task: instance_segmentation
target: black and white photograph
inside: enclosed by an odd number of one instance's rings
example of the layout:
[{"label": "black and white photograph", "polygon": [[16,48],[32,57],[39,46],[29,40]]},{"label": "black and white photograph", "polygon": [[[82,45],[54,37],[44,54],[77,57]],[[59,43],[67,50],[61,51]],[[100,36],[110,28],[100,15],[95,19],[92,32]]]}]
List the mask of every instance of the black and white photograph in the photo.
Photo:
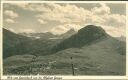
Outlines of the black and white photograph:
[{"label": "black and white photograph", "polygon": [[79,76],[126,76],[126,3],[101,3],[103,2],[95,3],[22,3],[18,3],[4,3],[3,6],[3,46],[3,57],[2,55],[3,63],[3,75],[58,75]]}]

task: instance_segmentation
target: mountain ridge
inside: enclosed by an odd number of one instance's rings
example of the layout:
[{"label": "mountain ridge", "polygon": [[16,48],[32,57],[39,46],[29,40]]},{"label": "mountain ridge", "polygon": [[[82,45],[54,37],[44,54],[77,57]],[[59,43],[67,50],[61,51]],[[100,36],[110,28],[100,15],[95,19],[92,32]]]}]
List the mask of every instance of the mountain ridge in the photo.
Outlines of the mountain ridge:
[{"label": "mountain ridge", "polygon": [[[86,46],[108,38],[110,38],[112,37],[108,35],[101,27],[92,25],[87,25],[87,26],[79,30],[77,33],[73,30],[72,29],[67,32],[68,33],[63,34],[63,39],[48,39],[48,37],[45,37],[43,40],[42,38],[38,39],[34,39],[34,40],[28,37],[14,33],[9,31],[5,29],[3,30],[4,38],[3,37],[4,43],[4,51],[3,49],[4,53],[4,58],[7,55],[11,55],[6,53],[8,52],[12,52],[14,56],[16,51],[17,53],[15,54],[33,54],[38,53],[38,55],[44,55],[53,54],[59,51],[64,50],[68,48],[81,48],[81,47],[86,45]],[[66,35],[69,33],[71,33],[70,35]],[[12,47],[10,46],[15,45]],[[123,48],[125,47],[123,46],[122,46]],[[29,47],[29,49],[26,48]],[[29,43],[30,42],[32,43]]]},{"label": "mountain ridge", "polygon": [[[88,25],[83,28],[76,33],[74,35],[74,33],[69,37],[65,36],[67,37],[63,39],[40,39],[42,38],[36,39],[31,39],[30,37],[26,37],[10,32],[4,30],[3,33],[4,38],[3,39],[3,52],[4,74],[15,74],[30,74],[28,67],[29,68],[31,65],[31,61],[33,61],[33,56],[35,59],[35,55],[36,57],[34,66],[34,70],[36,70],[36,73],[30,73],[32,74],[41,73],[39,74],[46,75],[56,75],[60,74],[65,75],[72,75],[71,66],[72,62],[74,64],[75,72],[76,75],[126,75],[126,43],[125,41],[121,41],[116,38],[112,37],[109,35],[100,27],[92,25]],[[40,67],[41,71],[38,71]]]},{"label": "mountain ridge", "polygon": [[87,26],[79,30],[77,34],[75,34],[61,42],[61,43],[56,45],[53,49],[55,52],[60,50],[59,49],[57,46],[59,46],[61,51],[61,49],[64,49],[72,47],[81,47],[94,41],[100,38],[110,36],[104,31],[106,30],[104,30],[100,27],[92,25],[87,25]]}]

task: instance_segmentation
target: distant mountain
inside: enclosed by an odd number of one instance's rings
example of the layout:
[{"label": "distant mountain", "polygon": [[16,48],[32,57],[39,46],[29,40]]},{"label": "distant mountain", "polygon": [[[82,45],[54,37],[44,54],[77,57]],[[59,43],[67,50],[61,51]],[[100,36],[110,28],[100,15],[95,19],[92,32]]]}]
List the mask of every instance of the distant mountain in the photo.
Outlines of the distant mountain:
[{"label": "distant mountain", "polygon": [[49,32],[43,33],[18,33],[21,35],[26,36],[33,39],[56,39],[54,40],[59,39],[64,39],[68,38],[77,32],[73,29],[70,29],[70,30],[60,35],[55,35]]},{"label": "distant mountain", "polygon": [[[3,58],[5,58],[15,55],[31,54],[36,55],[45,55],[49,53],[50,52],[48,52],[51,47],[58,42],[59,42],[59,41],[47,39],[49,37],[47,37],[48,35],[52,35],[50,34],[48,32],[46,37],[46,35],[42,34],[44,35],[40,34],[36,34],[39,36],[39,35],[42,36],[44,36],[39,39],[34,39],[25,35],[17,34],[12,32],[8,30],[3,28]],[[34,37],[36,35],[35,33]]]},{"label": "distant mountain", "polygon": [[4,58],[15,55],[31,54],[36,55],[44,55],[49,54],[50,49],[57,43],[61,41],[65,38],[69,37],[70,35],[74,34],[74,31],[72,30],[69,31],[71,32],[67,32],[61,35],[53,35],[53,34],[49,32],[43,33],[17,33],[19,34],[10,31],[6,29],[3,28],[3,48],[4,46],[3,51],[4,55],[3,56]]},{"label": "distant mountain", "polygon": [[47,32],[45,33],[18,33],[21,35],[29,37],[35,39],[41,39],[39,38],[43,39],[47,39],[56,37],[56,35],[51,34],[53,33]]},{"label": "distant mountain", "polygon": [[74,29],[71,29],[69,30],[63,34],[62,33],[59,37],[63,39],[64,39],[68,38],[77,33]]}]

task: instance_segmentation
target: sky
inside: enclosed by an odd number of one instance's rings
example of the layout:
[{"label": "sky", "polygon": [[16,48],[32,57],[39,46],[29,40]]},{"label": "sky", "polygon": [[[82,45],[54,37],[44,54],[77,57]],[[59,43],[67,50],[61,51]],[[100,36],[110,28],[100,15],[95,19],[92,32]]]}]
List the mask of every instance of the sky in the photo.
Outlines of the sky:
[{"label": "sky", "polygon": [[77,31],[85,26],[90,24],[100,26],[109,34],[114,37],[126,36],[125,32],[126,24],[126,4],[124,3],[4,3],[3,8],[3,24],[4,28],[5,28],[12,31],[16,33],[20,33],[24,32],[29,33],[50,32],[54,34],[62,34],[66,32],[71,29],[73,29]]}]

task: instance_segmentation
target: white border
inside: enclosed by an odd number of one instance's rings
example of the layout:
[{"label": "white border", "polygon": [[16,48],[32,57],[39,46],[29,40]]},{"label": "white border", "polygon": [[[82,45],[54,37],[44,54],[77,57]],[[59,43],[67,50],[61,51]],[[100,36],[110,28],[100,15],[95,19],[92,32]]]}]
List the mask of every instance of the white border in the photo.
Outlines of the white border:
[{"label": "white border", "polygon": [[3,13],[3,4],[1,2],[0,7],[0,77],[2,77],[3,71],[2,67],[3,69],[2,63],[3,65],[2,60],[2,43],[3,45],[2,38],[2,32],[3,20],[2,11]]},{"label": "white border", "polygon": [[127,3],[127,1],[1,1],[1,3],[102,3],[100,2],[105,3]]},{"label": "white border", "polygon": [[[1,15],[0,20],[1,24],[0,25],[0,56],[1,58],[2,56],[2,43],[3,45],[2,38],[2,33],[3,19],[3,4],[6,3],[102,3],[100,2],[105,3],[126,3],[126,42],[128,40],[127,36],[128,34],[128,30],[127,25],[128,27],[127,19],[128,21],[128,14],[127,16],[128,12],[128,2],[126,1],[1,1],[1,13],[0,17]],[[62,77],[64,79],[128,79],[128,69],[126,68],[126,76],[59,76],[57,77]],[[1,59],[0,57],[0,65],[1,75],[0,75],[2,79],[6,79],[7,77],[8,76],[4,76],[3,73],[3,69],[2,71],[3,67],[2,65],[3,63],[2,57]],[[126,57],[128,56],[128,47],[125,48],[127,49],[126,52]],[[128,58],[126,58],[126,62],[127,63],[126,66],[127,68],[128,66]],[[19,76],[26,77],[30,77],[33,75],[29,76],[24,76],[20,75]],[[50,75],[51,77],[54,76],[58,76],[56,75]],[[39,76],[42,77],[45,75],[43,75]],[[128,46],[128,44],[126,44],[127,46]],[[17,76],[12,76],[15,77]],[[38,76],[40,75],[36,75]]]}]

